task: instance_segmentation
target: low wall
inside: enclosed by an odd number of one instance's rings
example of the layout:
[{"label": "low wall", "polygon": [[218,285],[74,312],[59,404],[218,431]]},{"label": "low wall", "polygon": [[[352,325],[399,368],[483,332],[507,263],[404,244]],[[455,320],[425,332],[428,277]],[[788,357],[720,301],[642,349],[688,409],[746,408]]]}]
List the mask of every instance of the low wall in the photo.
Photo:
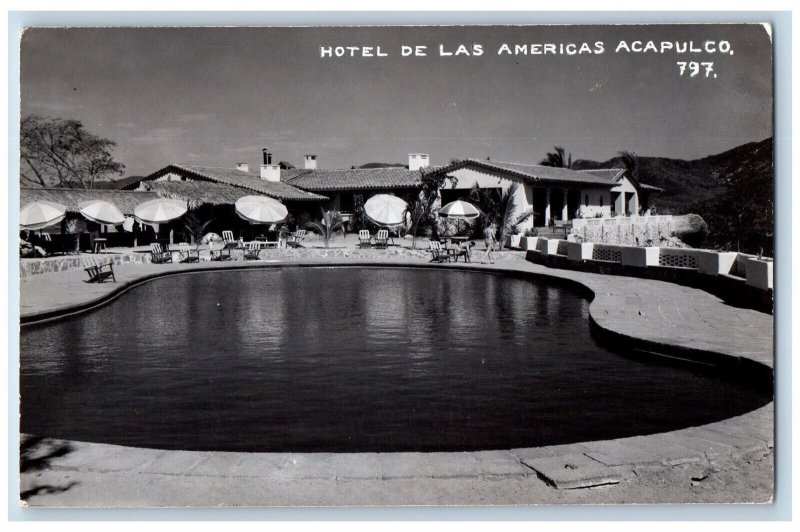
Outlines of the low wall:
[{"label": "low wall", "polygon": [[[83,269],[83,259],[87,257],[94,258],[100,263],[106,263],[110,262],[117,266],[134,263],[151,263],[151,255],[149,251],[131,251],[123,253],[69,255],[32,259],[23,259],[19,261],[21,278],[39,274],[50,273],[76,269]],[[361,249],[349,247],[313,248],[287,248],[262,250],[259,257],[263,260],[300,257],[324,258],[329,257],[373,257],[377,255],[394,257],[398,256],[420,258],[431,258],[430,250],[421,248],[413,249],[398,246],[385,249]],[[510,254],[500,253],[495,256],[496,260],[518,259],[520,254]],[[232,260],[245,261],[243,250],[231,250]],[[200,261],[206,261],[210,260],[209,252],[203,248],[200,252]],[[173,252],[173,260],[178,261],[180,257],[178,252]]]},{"label": "low wall", "polygon": [[149,252],[145,253],[119,253],[80,255],[69,255],[50,257],[35,259],[20,259],[19,263],[20,267],[20,277],[22,278],[39,274],[50,273],[83,268],[83,259],[86,257],[91,257],[95,259],[100,263],[112,263],[116,266],[133,263],[147,263],[151,262],[151,255]]},{"label": "low wall", "polygon": [[672,215],[658,215],[654,216],[641,216],[598,218],[578,218],[572,220],[573,228],[571,233],[584,242],[589,242],[619,245],[644,246],[657,246],[671,237],[674,231],[674,220]]},{"label": "low wall", "polygon": [[546,266],[605,274],[648,278],[672,282],[705,290],[721,298],[730,304],[772,312],[773,298],[773,259],[762,259],[741,253],[679,248],[622,246],[594,243],[579,243],[539,238],[536,249],[527,251],[526,260]]}]

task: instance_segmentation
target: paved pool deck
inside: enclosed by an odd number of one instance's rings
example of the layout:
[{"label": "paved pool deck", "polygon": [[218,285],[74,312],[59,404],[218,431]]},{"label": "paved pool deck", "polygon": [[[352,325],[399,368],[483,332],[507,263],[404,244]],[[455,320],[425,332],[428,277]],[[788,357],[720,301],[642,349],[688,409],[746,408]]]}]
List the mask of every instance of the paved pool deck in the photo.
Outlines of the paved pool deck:
[{"label": "paved pool deck", "polygon": [[[766,502],[772,499],[774,480],[774,415],[772,403],[752,412],[712,424],[665,433],[613,440],[534,448],[458,453],[248,453],[169,451],[46,439],[32,441],[30,456],[40,459],[37,466],[21,475],[21,489],[29,506],[67,507],[222,506],[523,505],[557,503],[591,503]],[[496,264],[464,263],[435,265],[441,268],[460,268],[542,275],[579,283],[594,294],[589,313],[597,328],[617,339],[644,343],[644,348],[675,347],[690,353],[708,352],[763,368],[773,368],[773,318],[769,314],[729,306],[708,292],[661,281],[553,269],[525,261],[523,252],[503,252]],[[185,264],[126,264],[115,269],[118,283],[86,284],[82,269],[35,275],[21,279],[20,311],[23,318],[94,303],[127,286],[163,272],[192,272],[200,269],[305,265],[428,266],[428,254],[372,250],[349,253],[314,251],[307,254],[272,255],[274,261]]]}]

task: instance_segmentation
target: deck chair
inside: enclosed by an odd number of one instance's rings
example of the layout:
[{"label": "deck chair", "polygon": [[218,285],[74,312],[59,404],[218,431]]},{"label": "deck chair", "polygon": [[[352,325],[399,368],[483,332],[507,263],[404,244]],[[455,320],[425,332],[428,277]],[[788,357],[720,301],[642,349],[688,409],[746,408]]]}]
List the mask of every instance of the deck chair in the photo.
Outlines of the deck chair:
[{"label": "deck chair", "polygon": [[389,239],[388,230],[383,229],[378,231],[375,237],[374,247],[383,249],[387,248]]},{"label": "deck chair", "polygon": [[83,263],[84,269],[90,278],[84,281],[88,283],[102,282],[110,277],[116,283],[115,275],[113,269],[113,264],[112,262],[100,264],[94,257],[83,257]]},{"label": "deck chair", "polygon": [[260,259],[259,255],[261,250],[263,247],[261,242],[245,242],[244,257],[247,260],[258,260]]},{"label": "deck chair", "polygon": [[295,233],[291,240],[287,242],[287,246],[295,248],[297,247],[301,247],[300,244],[305,237],[308,232],[304,229],[298,229]]},{"label": "deck chair", "polygon": [[224,230],[222,233],[223,240],[226,248],[231,249],[239,249],[242,245],[241,240],[234,239],[233,232],[229,230]]},{"label": "deck chair", "polygon": [[191,249],[189,244],[185,242],[181,242],[178,246],[180,257],[179,262],[184,263],[199,262],[199,251],[197,248]]},{"label": "deck chair", "polygon": [[372,243],[372,238],[370,235],[368,230],[364,229],[359,230],[359,247],[363,248],[366,247],[371,247]]},{"label": "deck chair", "polygon": [[451,254],[449,250],[445,248],[442,248],[440,241],[430,241],[429,243],[432,256],[431,262],[435,262],[440,263],[445,262],[449,262],[451,258]]},{"label": "deck chair", "polygon": [[160,264],[168,263],[172,263],[172,252],[163,252],[160,243],[151,243],[150,247],[151,247],[152,262]]},{"label": "deck chair", "polygon": [[457,262],[459,257],[463,256],[466,263],[467,262],[471,262],[472,248],[475,244],[475,242],[467,242],[462,245],[455,248],[450,248],[450,253],[454,261]]}]

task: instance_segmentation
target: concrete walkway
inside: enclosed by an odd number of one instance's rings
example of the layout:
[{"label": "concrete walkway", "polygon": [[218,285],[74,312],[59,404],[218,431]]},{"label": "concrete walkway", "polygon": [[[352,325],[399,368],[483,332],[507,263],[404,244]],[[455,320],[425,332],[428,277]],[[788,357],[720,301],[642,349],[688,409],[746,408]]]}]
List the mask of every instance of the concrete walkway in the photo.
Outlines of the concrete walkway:
[{"label": "concrete walkway", "polygon": [[[773,403],[755,411],[717,423],[667,433],[608,441],[525,449],[463,453],[369,453],[345,454],[237,453],[166,451],[44,439],[31,445],[30,454],[45,465],[22,474],[22,490],[31,506],[256,506],[501,504],[639,502],[763,502],[771,499],[773,487]],[[457,264],[463,267],[547,275],[578,282],[595,293],[589,314],[600,329],[625,337],[750,360],[773,367],[772,315],[731,307],[706,292],[664,282],[551,269],[524,261],[524,253],[507,251],[495,265]],[[205,263],[198,265],[129,264],[117,269],[117,283],[83,284],[80,270],[32,276],[21,281],[21,314],[26,317],[96,301],[128,283],[167,271],[189,271],[210,267]],[[425,265],[427,258],[369,250],[352,256],[279,257],[279,264],[320,264]],[[215,263],[220,268],[265,266],[272,263]]]}]

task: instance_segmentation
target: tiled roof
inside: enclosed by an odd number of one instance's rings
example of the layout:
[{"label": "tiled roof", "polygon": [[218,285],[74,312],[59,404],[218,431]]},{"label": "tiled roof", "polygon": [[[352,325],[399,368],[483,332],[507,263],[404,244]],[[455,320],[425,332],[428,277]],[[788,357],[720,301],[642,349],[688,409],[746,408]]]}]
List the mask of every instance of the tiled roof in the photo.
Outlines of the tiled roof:
[{"label": "tiled roof", "polygon": [[132,215],[136,206],[145,201],[155,199],[159,196],[152,192],[127,191],[100,189],[44,188],[20,188],[20,207],[35,201],[44,200],[59,203],[66,206],[68,212],[78,213],[79,209],[78,204],[83,201],[100,200],[107,201],[115,205],[126,215]]},{"label": "tiled roof", "polygon": [[644,189],[649,190],[660,192],[664,192],[664,189],[656,186],[650,185],[649,184],[639,183],[639,186]]},{"label": "tiled roof", "polygon": [[[195,166],[176,164],[172,164],[148,176],[148,180],[159,177],[168,173],[176,173],[190,177],[196,177],[241,188],[254,193],[261,194],[285,201],[319,201],[328,199],[327,197],[302,190],[284,182],[268,181],[260,178],[260,171],[251,171],[245,172],[232,168]],[[281,174],[295,175],[299,172],[306,172],[306,170],[290,169],[292,170],[281,170]]]},{"label": "tiled roof", "polygon": [[403,167],[388,167],[384,168],[370,168],[335,170],[299,170],[296,176],[289,175],[289,171],[282,171],[282,181],[305,190],[320,191],[367,189],[383,189],[412,188],[419,187],[421,183],[420,171],[411,171]]},{"label": "tiled roof", "polygon": [[614,181],[618,180],[625,172],[625,168],[611,168],[609,169],[597,169],[577,170],[580,172],[589,173],[596,176],[610,179]]},{"label": "tiled roof", "polygon": [[604,169],[601,174],[595,174],[596,170],[588,171],[579,171],[570,169],[537,165],[529,165],[503,162],[469,159],[465,162],[453,164],[454,169],[470,164],[489,170],[493,170],[512,174],[517,177],[530,183],[546,182],[553,183],[564,183],[589,184],[603,186],[614,186],[616,182]]},{"label": "tiled roof", "polygon": [[162,181],[152,180],[142,183],[145,189],[165,198],[179,199],[188,203],[189,208],[193,209],[203,204],[220,205],[233,204],[241,197],[251,193],[239,187],[216,182],[195,180],[189,181]]},{"label": "tiled roof", "polygon": [[137,184],[145,178],[145,176],[130,176],[119,179],[108,181],[98,181],[94,183],[94,188],[101,189],[107,189],[120,190],[135,184]]}]

